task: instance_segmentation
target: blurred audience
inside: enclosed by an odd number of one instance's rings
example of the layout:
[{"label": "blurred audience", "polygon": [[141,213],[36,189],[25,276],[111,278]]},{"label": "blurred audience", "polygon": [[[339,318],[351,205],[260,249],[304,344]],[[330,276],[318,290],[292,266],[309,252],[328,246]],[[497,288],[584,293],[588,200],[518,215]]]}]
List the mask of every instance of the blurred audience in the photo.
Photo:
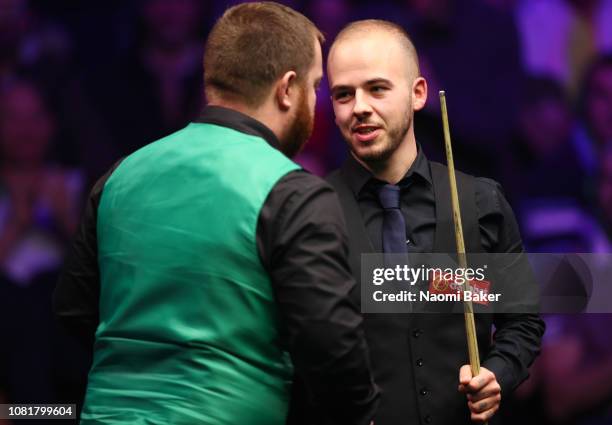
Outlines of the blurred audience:
[{"label": "blurred audience", "polygon": [[589,315],[555,315],[547,318],[547,333],[539,365],[544,393],[544,400],[550,422],[556,424],[601,425],[612,423],[612,341],[609,337],[609,330],[612,325],[612,314],[591,314]]},{"label": "blurred audience", "polygon": [[[512,17],[482,1],[468,0],[405,0],[406,9],[413,11],[406,16],[406,28],[417,46],[423,61],[427,63],[427,78],[437,81],[439,88],[446,91],[449,117],[453,136],[463,140],[463,144],[473,147],[473,153],[483,158],[480,162],[483,166],[492,163],[498,151],[506,148],[516,115],[521,71],[518,35]],[[431,92],[428,101],[434,105],[439,103],[437,92]]]},{"label": "blurred audience", "polygon": [[571,142],[571,132],[572,124],[571,111],[561,85],[551,78],[527,78],[522,85],[520,107],[515,135],[507,156],[502,163],[504,171],[502,181],[517,215],[518,221],[526,232],[524,238],[529,250],[543,252],[584,251],[588,250],[588,242],[584,240],[583,232],[589,219],[588,215],[582,211],[582,192],[583,178]]},{"label": "blurred audience", "polygon": [[81,183],[79,173],[63,169],[48,161],[56,127],[55,121],[44,103],[40,93],[31,83],[19,81],[4,87],[0,101],[0,181],[3,189],[0,198],[0,219],[2,230],[0,241],[0,264],[14,283],[26,287],[37,274],[56,268],[61,263],[63,247],[74,231],[77,223],[79,208]]},{"label": "blurred audience", "polygon": [[[571,110],[561,86],[554,79],[542,78],[527,78],[522,87],[517,129],[509,151],[511,155],[503,160],[504,173],[503,180],[510,199],[520,216],[529,213],[530,204],[536,203],[540,207],[546,202],[553,208],[557,204],[582,203],[583,185],[583,178],[571,141],[572,119]],[[558,184],[560,177],[565,184]]]},{"label": "blurred audience", "polygon": [[593,177],[598,172],[599,158],[604,152],[612,149],[612,54],[596,58],[585,78],[578,112],[580,120],[574,132],[574,141],[584,173]]},{"label": "blurred audience", "polygon": [[16,73],[28,72],[33,77],[49,86],[58,79],[64,78],[71,66],[72,45],[70,37],[61,26],[38,14],[30,7],[28,0],[0,0],[0,86],[16,77]]},{"label": "blurred audience", "polygon": [[[609,245],[601,224],[599,205],[592,211],[598,185],[596,181],[601,156],[608,150],[607,134],[612,118],[606,116],[612,113],[612,91],[608,90],[607,57],[603,57],[596,62],[585,83],[586,90],[582,104],[582,120],[573,117],[561,85],[553,79],[542,77],[528,78],[521,91],[522,100],[516,135],[511,149],[512,157],[503,160],[504,176],[503,181],[515,208],[524,231],[525,242],[530,250],[540,252],[606,252]],[[610,66],[610,81],[612,89],[612,66]]]},{"label": "blurred audience", "polygon": [[598,55],[612,52],[612,0],[518,0],[516,6],[515,16],[521,39],[523,67],[528,74],[551,77],[562,83],[569,93],[575,95],[588,65]]},{"label": "blurred audience", "polygon": [[203,92],[202,78],[203,74],[202,61],[203,50],[202,17],[204,4],[197,0],[142,0],[137,15],[139,32],[132,48],[116,62],[100,69],[100,73],[90,78],[88,86],[92,103],[103,118],[103,123],[119,156],[124,156],[145,145],[184,126],[199,114]]},{"label": "blurred audience", "polygon": [[[608,239],[610,242],[610,247],[612,247],[612,150],[607,152],[602,156],[597,188],[597,200],[594,212],[606,234]],[[608,252],[612,253],[612,249]]]},{"label": "blurred audience", "polygon": [[[0,325],[3,342],[0,346],[0,388],[5,388],[9,402],[33,403],[53,402],[65,391],[72,400],[79,398],[83,370],[86,360],[70,350],[74,343],[66,340],[54,324],[50,303],[50,297],[62,262],[65,248],[76,227],[81,201],[81,180],[79,172],[65,169],[49,160],[57,127],[53,116],[36,85],[24,80],[15,80],[1,88],[0,99]],[[76,361],[64,367],[60,366],[67,360],[71,362],[76,354]]]}]

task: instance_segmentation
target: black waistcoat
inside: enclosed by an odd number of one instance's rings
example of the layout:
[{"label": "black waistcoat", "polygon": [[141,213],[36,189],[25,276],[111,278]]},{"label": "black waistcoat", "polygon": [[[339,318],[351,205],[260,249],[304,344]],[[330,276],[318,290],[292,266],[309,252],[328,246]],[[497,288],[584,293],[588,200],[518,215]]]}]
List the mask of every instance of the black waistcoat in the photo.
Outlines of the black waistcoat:
[{"label": "black waistcoat", "polygon": [[[469,363],[463,314],[450,314],[364,314],[364,327],[369,347],[374,377],[382,392],[381,403],[375,419],[375,425],[454,424],[471,424],[466,396],[457,391],[459,370],[461,365]],[[360,306],[360,254],[373,252],[373,247],[363,222],[357,201],[340,168],[327,179],[337,192],[344,211],[349,235],[350,263],[358,285],[352,296]],[[430,161],[436,208],[436,225],[433,252],[448,253],[456,252],[447,166]],[[456,172],[466,251],[475,253],[482,252],[475,198],[474,177]],[[478,314],[476,318],[477,331],[481,362],[490,347],[492,316],[488,314]]]}]

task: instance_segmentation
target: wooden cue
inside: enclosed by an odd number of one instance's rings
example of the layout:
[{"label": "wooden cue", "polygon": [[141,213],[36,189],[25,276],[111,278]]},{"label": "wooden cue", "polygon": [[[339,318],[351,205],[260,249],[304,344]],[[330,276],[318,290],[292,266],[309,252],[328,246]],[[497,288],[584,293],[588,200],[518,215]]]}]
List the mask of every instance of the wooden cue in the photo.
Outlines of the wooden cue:
[{"label": "wooden cue", "polygon": [[[445,94],[444,90],[439,92],[443,125],[445,146],[450,184],[453,216],[457,253],[458,257],[459,267],[463,269],[467,269],[467,264],[462,225],[453,158]],[[471,300],[466,302],[464,297],[463,305],[469,357],[472,374],[474,376],[478,375],[480,371],[480,363],[475,326],[473,307]],[[464,292],[467,288],[467,281],[464,287]]]}]

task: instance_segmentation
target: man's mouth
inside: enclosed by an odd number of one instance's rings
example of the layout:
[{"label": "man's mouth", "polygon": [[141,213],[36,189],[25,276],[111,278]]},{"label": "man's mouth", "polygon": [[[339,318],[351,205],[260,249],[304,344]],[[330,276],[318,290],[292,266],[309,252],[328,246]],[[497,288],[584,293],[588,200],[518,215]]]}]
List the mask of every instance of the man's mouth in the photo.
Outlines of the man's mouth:
[{"label": "man's mouth", "polygon": [[354,133],[363,134],[369,134],[377,130],[380,127],[369,125],[359,125],[354,127],[353,126],[352,130]]},{"label": "man's mouth", "polygon": [[379,135],[381,131],[380,127],[371,125],[358,125],[352,128],[352,132],[354,135],[357,141],[364,143],[370,142],[374,140]]}]

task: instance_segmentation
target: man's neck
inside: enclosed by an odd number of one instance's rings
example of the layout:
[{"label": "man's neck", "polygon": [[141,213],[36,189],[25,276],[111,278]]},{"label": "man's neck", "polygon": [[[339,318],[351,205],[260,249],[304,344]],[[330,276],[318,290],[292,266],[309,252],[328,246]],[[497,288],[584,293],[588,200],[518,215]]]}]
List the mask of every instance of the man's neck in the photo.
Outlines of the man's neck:
[{"label": "man's neck", "polygon": [[384,161],[379,161],[365,162],[356,157],[354,158],[371,172],[375,178],[393,184],[397,184],[406,174],[414,162],[417,156],[417,149],[413,131],[410,130],[408,136],[392,154],[389,158]]},{"label": "man's neck", "polygon": [[216,99],[209,102],[207,106],[218,106],[234,110],[250,117],[258,121],[263,124],[271,130],[279,140],[282,140],[283,130],[282,123],[277,114],[275,114],[272,107],[267,102],[263,105],[257,108],[250,108],[241,102],[222,99]]}]

